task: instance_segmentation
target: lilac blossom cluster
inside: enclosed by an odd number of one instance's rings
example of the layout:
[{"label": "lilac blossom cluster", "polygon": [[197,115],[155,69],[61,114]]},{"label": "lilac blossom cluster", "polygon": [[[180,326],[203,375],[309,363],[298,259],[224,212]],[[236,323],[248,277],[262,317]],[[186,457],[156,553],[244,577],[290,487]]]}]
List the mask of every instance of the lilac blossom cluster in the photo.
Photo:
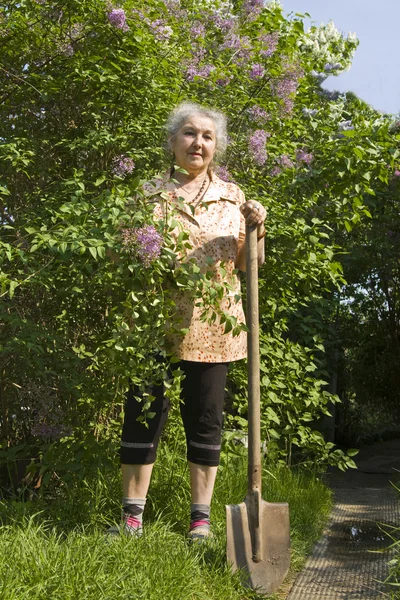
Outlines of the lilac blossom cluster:
[{"label": "lilac blossom cluster", "polygon": [[254,105],[248,109],[247,108],[247,112],[251,120],[256,122],[263,123],[267,122],[270,118],[270,116],[266,111],[266,110],[261,107],[257,105]]},{"label": "lilac blossom cluster", "polygon": [[241,47],[237,53],[235,62],[239,65],[243,65],[248,63],[252,56],[252,42],[248,36],[242,36],[241,41]]},{"label": "lilac blossom cluster", "polygon": [[285,169],[289,168],[293,168],[295,166],[293,162],[288,155],[284,154],[278,158],[278,163]]},{"label": "lilac blossom cluster", "polygon": [[297,91],[298,84],[297,80],[290,77],[285,77],[275,82],[274,86],[274,90],[278,98],[282,99],[286,98]]},{"label": "lilac blossom cluster", "polygon": [[186,72],[186,79],[189,81],[193,81],[195,77],[200,77],[204,79],[208,78],[213,71],[215,70],[215,66],[210,64],[202,65],[202,66],[192,63],[187,67]]},{"label": "lilac blossom cluster", "polygon": [[112,172],[117,176],[121,177],[125,177],[133,171],[135,167],[134,161],[129,157],[122,155],[114,157],[113,161]]},{"label": "lilac blossom cluster", "polygon": [[394,176],[396,177],[400,177],[400,170],[398,169],[397,168],[394,172]]},{"label": "lilac blossom cluster", "polygon": [[149,267],[153,261],[160,256],[163,243],[163,238],[153,225],[146,225],[142,227],[133,229],[122,229],[121,233],[123,246],[133,253],[143,264],[144,266]]},{"label": "lilac blossom cluster", "polygon": [[224,78],[220,78],[216,80],[216,84],[222,87],[225,87],[230,83],[231,79],[230,77],[226,76]]},{"label": "lilac blossom cluster", "polygon": [[262,47],[260,54],[262,56],[268,58],[272,56],[275,52],[278,46],[279,40],[279,32],[272,32],[274,33],[264,34],[259,37]]},{"label": "lilac blossom cluster", "polygon": [[217,176],[218,177],[222,180],[226,182],[233,182],[234,180],[233,176],[231,174],[226,166],[217,166],[214,171]]},{"label": "lilac blossom cluster", "polygon": [[258,63],[256,63],[252,65],[249,73],[249,77],[253,80],[257,80],[263,77],[265,73],[265,70],[262,64]]},{"label": "lilac blossom cluster", "polygon": [[282,173],[282,169],[280,167],[276,166],[272,168],[270,172],[270,175],[274,177],[277,176]]},{"label": "lilac blossom cluster", "polygon": [[255,20],[257,17],[262,11],[264,7],[264,0],[245,0],[245,1],[243,5],[243,9],[245,13],[250,21]]},{"label": "lilac blossom cluster", "polygon": [[[212,15],[211,20],[215,28],[219,29],[223,33],[228,33],[234,29],[236,25],[235,19],[231,16],[224,15],[217,12]],[[207,16],[210,16],[207,11]]]},{"label": "lilac blossom cluster", "polygon": [[283,61],[284,73],[283,77],[272,82],[271,83],[271,88],[272,90],[282,102],[283,106],[283,116],[290,115],[294,107],[294,99],[293,97],[297,90],[299,83],[299,79],[304,76],[304,71],[300,65],[296,63],[290,63],[286,57]]},{"label": "lilac blossom cluster", "polygon": [[232,33],[226,37],[223,43],[220,47],[221,50],[228,50],[226,49],[236,50],[240,49],[242,44],[240,36],[236,34]]},{"label": "lilac blossom cluster", "polygon": [[296,158],[297,162],[302,162],[306,164],[306,165],[310,165],[314,158],[312,153],[308,153],[304,150],[299,148],[296,152]]},{"label": "lilac blossom cluster", "polygon": [[124,9],[120,8],[114,8],[107,14],[108,18],[111,25],[123,31],[130,30],[126,22],[126,15]]},{"label": "lilac blossom cluster", "polygon": [[266,149],[266,143],[271,134],[264,130],[259,129],[252,134],[249,139],[249,149],[254,161],[257,165],[262,166],[266,163],[268,156]]},{"label": "lilac blossom cluster", "polygon": [[190,30],[190,34],[192,38],[204,37],[205,33],[205,28],[203,24],[199,21],[195,21],[191,27]]},{"label": "lilac blossom cluster", "polygon": [[170,26],[166,25],[164,19],[158,19],[148,24],[155,38],[159,41],[164,41],[168,40],[171,36],[173,32],[172,28]]}]

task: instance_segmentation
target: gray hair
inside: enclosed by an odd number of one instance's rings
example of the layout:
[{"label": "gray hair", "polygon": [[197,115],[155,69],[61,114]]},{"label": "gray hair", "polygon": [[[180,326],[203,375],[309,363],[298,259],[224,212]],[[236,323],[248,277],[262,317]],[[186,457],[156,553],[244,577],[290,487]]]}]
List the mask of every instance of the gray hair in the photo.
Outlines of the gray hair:
[{"label": "gray hair", "polygon": [[199,115],[211,119],[214,123],[216,134],[216,141],[215,160],[221,159],[226,149],[228,141],[227,126],[227,118],[222,112],[204,107],[197,103],[185,101],[178,105],[170,114],[166,123],[166,129],[169,148],[171,142],[178,132],[181,127],[194,115]]}]

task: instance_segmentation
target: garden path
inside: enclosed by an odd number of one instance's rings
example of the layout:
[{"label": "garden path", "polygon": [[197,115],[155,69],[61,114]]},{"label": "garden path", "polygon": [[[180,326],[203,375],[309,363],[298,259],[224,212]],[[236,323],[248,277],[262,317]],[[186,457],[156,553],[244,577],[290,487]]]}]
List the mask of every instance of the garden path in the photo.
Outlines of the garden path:
[{"label": "garden path", "polygon": [[390,540],[378,524],[400,526],[400,506],[399,495],[390,482],[400,482],[400,438],[365,446],[355,458],[358,467],[358,471],[336,472],[330,474],[328,483],[334,490],[335,503],[328,523],[322,537],[315,547],[303,570],[296,578],[286,600],[373,600],[384,597],[388,589],[383,583],[388,571],[387,563],[390,558],[389,551],[374,554],[373,550],[381,550],[389,545]]}]

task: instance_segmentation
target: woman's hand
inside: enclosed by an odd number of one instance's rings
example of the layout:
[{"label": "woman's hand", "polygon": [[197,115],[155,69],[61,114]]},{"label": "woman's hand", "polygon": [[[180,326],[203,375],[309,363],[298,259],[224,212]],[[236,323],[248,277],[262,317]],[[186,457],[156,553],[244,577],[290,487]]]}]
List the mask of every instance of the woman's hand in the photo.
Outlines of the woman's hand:
[{"label": "woman's hand", "polygon": [[267,214],[265,209],[262,204],[256,201],[248,201],[239,207],[244,217],[245,217],[246,225],[251,226],[257,225],[258,229],[263,229],[264,222]]}]

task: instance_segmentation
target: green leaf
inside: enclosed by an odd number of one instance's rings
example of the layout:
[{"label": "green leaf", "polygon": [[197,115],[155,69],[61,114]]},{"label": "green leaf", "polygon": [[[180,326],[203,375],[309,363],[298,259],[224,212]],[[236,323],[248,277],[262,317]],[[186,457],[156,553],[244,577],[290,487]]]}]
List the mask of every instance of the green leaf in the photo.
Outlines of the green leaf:
[{"label": "green leaf", "polygon": [[18,282],[14,280],[11,280],[9,284],[9,295],[10,299],[12,299],[14,295],[16,289],[18,285]]},{"label": "green leaf", "polygon": [[359,453],[359,449],[358,449],[351,448],[347,450],[347,455],[351,457],[355,456]]}]

